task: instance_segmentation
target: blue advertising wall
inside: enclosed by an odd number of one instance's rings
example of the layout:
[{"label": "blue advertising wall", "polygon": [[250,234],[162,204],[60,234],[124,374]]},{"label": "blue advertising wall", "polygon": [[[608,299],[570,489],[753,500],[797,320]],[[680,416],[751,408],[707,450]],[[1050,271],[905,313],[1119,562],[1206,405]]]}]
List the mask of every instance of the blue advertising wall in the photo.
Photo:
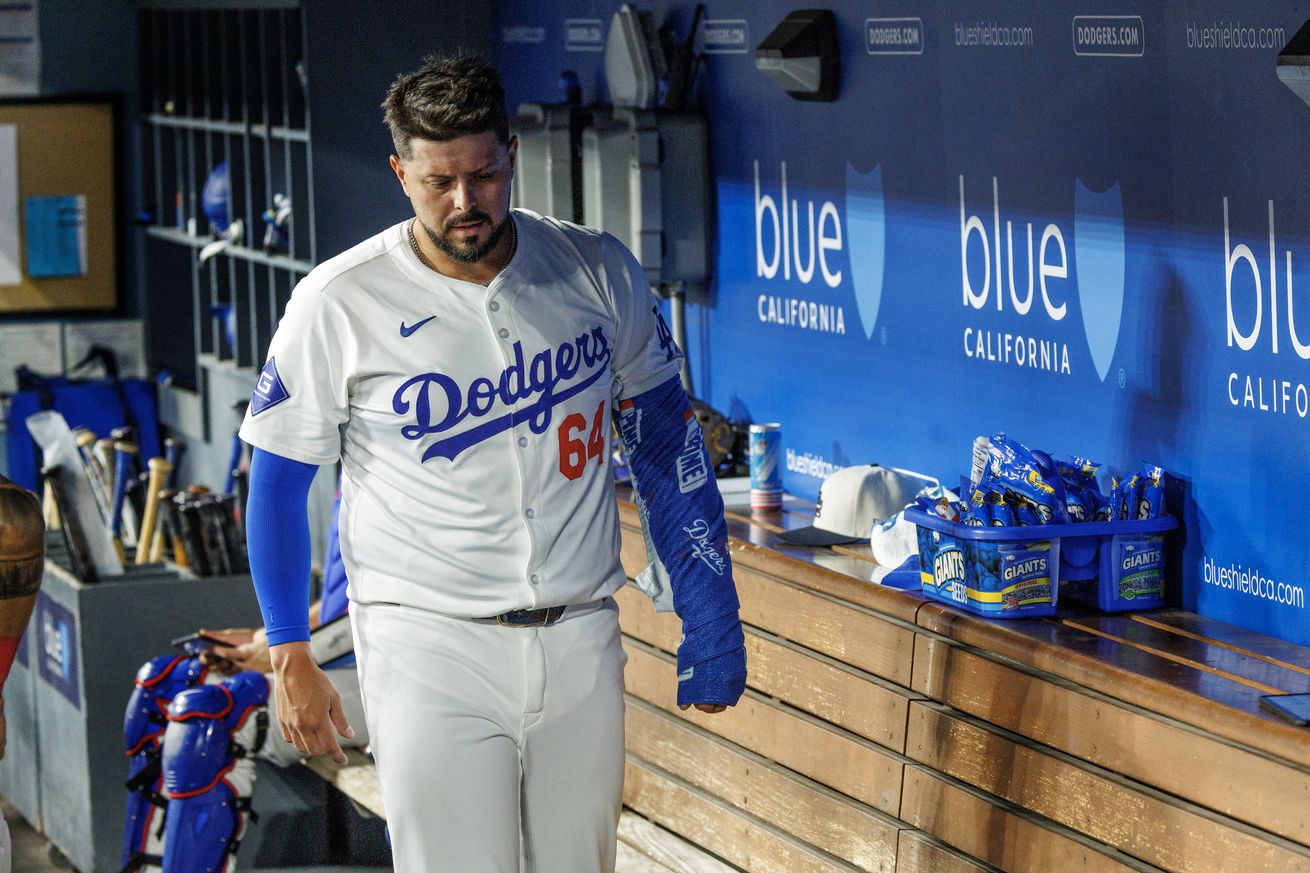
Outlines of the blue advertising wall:
[{"label": "blue advertising wall", "polygon": [[[717,0],[709,5],[702,103],[710,120],[715,207],[715,265],[709,305],[690,307],[690,349],[696,393],[735,417],[782,422],[787,490],[812,498],[832,465],[880,462],[948,476],[966,471],[972,437],[1004,430],[1031,446],[1090,457],[1126,470],[1161,463],[1174,479],[1170,508],[1184,519],[1181,605],[1206,615],[1310,645],[1306,599],[1310,560],[1303,513],[1310,471],[1310,109],[1276,78],[1275,55],[1310,14],[1306,3],[1188,3],[836,2],[843,79],[836,103],[795,102],[754,68],[753,49],[793,7],[773,0]],[[506,0],[499,5],[498,59],[513,103],[557,100],[559,71],[578,71],[588,100],[606,102],[599,43],[618,2]],[[657,20],[685,33],[694,3],[647,3]]]}]

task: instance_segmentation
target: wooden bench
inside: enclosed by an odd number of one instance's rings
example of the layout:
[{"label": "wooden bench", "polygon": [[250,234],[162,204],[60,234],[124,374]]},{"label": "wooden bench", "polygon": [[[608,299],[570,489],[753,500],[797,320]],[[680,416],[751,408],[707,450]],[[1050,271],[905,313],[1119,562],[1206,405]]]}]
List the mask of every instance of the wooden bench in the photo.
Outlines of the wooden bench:
[{"label": "wooden bench", "polygon": [[[674,703],[678,619],[655,611],[632,585],[619,593],[628,664],[627,782],[624,801],[631,809],[742,869],[753,871],[1155,871],[1310,871],[1310,733],[1278,721],[1257,708],[1260,694],[1310,690],[1310,650],[1178,611],[1112,616],[1092,614],[1008,623],[976,618],[910,593],[869,583],[873,563],[866,547],[811,550],[789,547],[775,539],[782,527],[808,523],[804,517],[774,514],[764,522],[730,513],[731,548],[747,635],[749,690],[739,706],[719,716],[678,710]],[[646,562],[634,507],[621,501],[624,567],[631,578]]]}]

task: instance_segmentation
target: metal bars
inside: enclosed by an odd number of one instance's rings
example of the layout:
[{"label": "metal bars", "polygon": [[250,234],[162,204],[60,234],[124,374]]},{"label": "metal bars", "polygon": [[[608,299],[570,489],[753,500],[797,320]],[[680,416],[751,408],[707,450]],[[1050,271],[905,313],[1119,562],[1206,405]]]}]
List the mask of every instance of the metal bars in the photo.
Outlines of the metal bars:
[{"label": "metal bars", "polygon": [[[308,113],[304,68],[305,44],[301,10],[293,3],[248,2],[194,8],[165,4],[139,7],[143,143],[148,145],[141,177],[147,189],[141,199],[148,214],[148,236],[166,245],[183,245],[189,253],[190,276],[178,274],[176,257],[146,253],[152,294],[171,294],[189,280],[193,355],[229,361],[242,368],[259,368],[292,286],[316,262]],[[226,221],[242,223],[241,235],[217,232],[224,221],[222,199],[205,199],[205,186],[218,166],[227,166]],[[293,218],[283,220],[279,233],[268,230],[280,194],[290,197]],[[221,252],[200,262],[200,251],[222,238],[229,242]],[[165,361],[175,370],[193,370],[194,361]]]}]

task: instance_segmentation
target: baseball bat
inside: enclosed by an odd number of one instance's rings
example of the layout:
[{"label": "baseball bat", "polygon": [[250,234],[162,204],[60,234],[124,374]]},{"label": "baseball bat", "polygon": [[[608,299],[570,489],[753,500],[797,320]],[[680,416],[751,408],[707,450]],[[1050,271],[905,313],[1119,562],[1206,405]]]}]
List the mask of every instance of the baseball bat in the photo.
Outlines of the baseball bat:
[{"label": "baseball bat", "polygon": [[201,536],[208,564],[212,573],[230,575],[234,572],[227,547],[222,507],[214,496],[208,495],[196,504],[196,509],[200,522]]},{"label": "baseball bat", "polygon": [[172,500],[177,492],[166,488],[160,490],[157,494],[158,505],[155,525],[151,538],[151,545],[149,557],[149,563],[160,563],[164,558],[166,548],[172,554],[177,549],[173,534],[171,517],[172,509]]},{"label": "baseball bat", "polygon": [[138,450],[131,443],[120,441],[114,444],[116,457],[115,470],[115,485],[111,512],[110,529],[113,543],[121,560],[125,560],[125,551],[122,539],[122,527],[123,507],[127,483],[130,473],[133,457]]},{"label": "baseball bat", "polygon": [[197,576],[207,576],[214,572],[204,542],[202,527],[203,523],[199,511],[199,502],[210,490],[204,485],[195,484],[188,487],[187,492],[179,496],[176,501],[178,526],[185,549],[189,567]]},{"label": "baseball bat", "polygon": [[232,573],[244,573],[248,571],[248,560],[243,529],[237,517],[239,509],[238,502],[239,498],[235,495],[218,495],[217,501],[221,511],[223,539]]},{"label": "baseball bat", "polygon": [[112,497],[115,487],[114,479],[115,457],[112,439],[98,439],[93,447],[93,453],[98,461],[97,471],[102,478],[105,493]]},{"label": "baseball bat", "polygon": [[180,438],[170,437],[164,440],[165,457],[171,466],[165,487],[171,490],[176,488],[175,482],[180,464],[187,447],[186,441]]},{"label": "baseball bat", "polygon": [[47,410],[27,417],[25,424],[32,437],[41,448],[46,468],[58,468],[62,473],[51,483],[63,491],[55,496],[63,502],[58,506],[63,522],[74,525],[81,531],[81,541],[87,547],[86,556],[98,578],[123,574],[123,564],[112,542],[108,527],[104,524],[84,472],[75,439],[63,416],[55,410]]},{"label": "baseball bat", "polygon": [[156,523],[159,507],[159,496],[171,468],[170,464],[165,458],[157,457],[148,460],[149,476],[146,494],[147,498],[142,518],[141,537],[138,543],[135,561],[137,565],[144,565],[152,554],[153,541],[156,531]]},{"label": "baseball bat", "polygon": [[74,489],[69,487],[68,476],[70,472],[67,467],[54,466],[43,469],[42,476],[52,501],[58,509],[65,543],[69,555],[72,573],[84,584],[92,584],[98,581],[98,576],[81,516],[77,511]]},{"label": "baseball bat", "polygon": [[[109,492],[115,494],[117,489],[122,488],[126,499],[116,515],[120,520],[121,539],[125,546],[133,546],[137,541],[139,533],[138,523],[143,505],[140,499],[137,483],[140,459],[137,453],[133,452],[129,460],[126,477],[120,485],[116,480]],[[112,429],[110,435],[115,452],[112,463],[115,480],[119,479],[120,470],[117,459],[117,448],[120,443],[135,445],[135,428],[129,424]]]},{"label": "baseball bat", "polygon": [[42,507],[43,521],[47,530],[56,530],[61,528],[60,519],[53,486],[49,480],[44,480],[41,502]]},{"label": "baseball bat", "polygon": [[167,504],[166,522],[173,547],[173,560],[179,567],[190,568],[189,547],[183,534],[181,516],[181,508],[186,499],[185,493],[175,493]]},{"label": "baseball bat", "polygon": [[104,478],[99,469],[99,461],[94,450],[97,439],[94,433],[84,427],[73,431],[81,460],[103,523],[108,525],[111,506],[109,493],[105,488]]}]

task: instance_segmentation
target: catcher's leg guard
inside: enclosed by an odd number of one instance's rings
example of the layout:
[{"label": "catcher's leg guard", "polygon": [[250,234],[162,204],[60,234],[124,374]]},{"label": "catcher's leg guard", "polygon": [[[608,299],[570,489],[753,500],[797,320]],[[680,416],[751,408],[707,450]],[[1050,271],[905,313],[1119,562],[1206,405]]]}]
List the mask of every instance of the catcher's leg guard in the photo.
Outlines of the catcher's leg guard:
[{"label": "catcher's leg guard", "polygon": [[162,865],[165,800],[162,796],[162,772],[160,764],[161,740],[167,725],[167,707],[179,692],[204,682],[207,671],[196,657],[178,656],[160,656],[143,665],[136,676],[135,687],[126,711],[124,725],[125,749],[130,761],[122,866],[124,873],[159,871]]},{"label": "catcher's leg guard", "polygon": [[254,763],[251,757],[263,743],[267,728],[268,679],[262,674],[245,670],[215,685],[198,686],[179,693],[170,705],[163,747],[164,790],[168,798],[163,873],[225,873],[244,832],[247,818],[255,820],[249,804],[254,781]]}]

